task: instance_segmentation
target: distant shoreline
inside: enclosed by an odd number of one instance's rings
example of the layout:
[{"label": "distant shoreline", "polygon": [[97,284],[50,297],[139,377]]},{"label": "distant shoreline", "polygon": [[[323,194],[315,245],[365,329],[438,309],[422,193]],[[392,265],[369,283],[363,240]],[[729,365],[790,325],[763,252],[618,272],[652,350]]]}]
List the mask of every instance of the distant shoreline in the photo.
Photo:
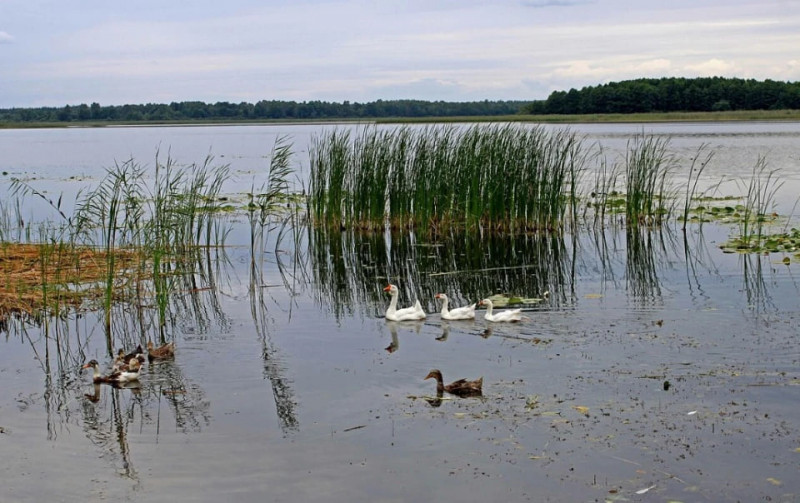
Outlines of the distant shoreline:
[{"label": "distant shoreline", "polygon": [[90,121],[52,122],[8,122],[0,123],[0,129],[72,128],[123,127],[180,127],[264,125],[324,125],[347,124],[416,124],[510,122],[569,124],[596,123],[646,123],[669,122],[724,122],[747,121],[800,121],[800,110],[745,110],[741,111],[709,112],[676,112],[654,113],[612,114],[545,115],[458,116],[454,117],[404,117],[360,119],[300,120],[302,119],[210,121],[206,120],[188,121]]}]

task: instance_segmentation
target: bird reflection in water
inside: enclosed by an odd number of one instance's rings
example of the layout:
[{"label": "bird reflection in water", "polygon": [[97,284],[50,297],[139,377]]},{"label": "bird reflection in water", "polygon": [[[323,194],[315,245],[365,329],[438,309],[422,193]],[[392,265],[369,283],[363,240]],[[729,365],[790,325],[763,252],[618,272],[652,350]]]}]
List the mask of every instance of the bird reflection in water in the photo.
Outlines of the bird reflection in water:
[{"label": "bird reflection in water", "polygon": [[437,341],[443,342],[447,340],[450,332],[450,324],[447,322],[443,322],[441,326],[442,328],[442,332],[441,336],[437,337],[436,338]]},{"label": "bird reflection in water", "polygon": [[391,336],[391,343],[384,349],[389,353],[395,353],[399,348],[398,327],[408,328],[412,329],[416,333],[420,333],[421,328],[423,325],[423,321],[407,321],[403,322],[387,321],[386,324],[388,326]]},{"label": "bird reflection in water", "polygon": [[[116,389],[123,389],[130,390],[132,394],[139,396],[141,393],[141,384],[137,381],[129,381],[131,382],[121,383],[114,382],[108,383],[104,383]],[[93,403],[98,403],[100,399],[101,383],[96,381],[93,385],[93,393],[84,393],[84,398]]]},{"label": "bird reflection in water", "polygon": [[423,397],[428,404],[433,407],[440,407],[443,401],[443,391],[437,391],[436,397],[430,396]]},{"label": "bird reflection in water", "polygon": [[[128,440],[128,430],[135,417],[134,410],[143,408],[143,402],[141,394],[141,385],[137,382],[122,383],[109,383],[107,396],[108,400],[101,400],[101,391],[105,388],[99,383],[94,383],[92,393],[84,393],[85,400],[83,407],[83,421],[85,433],[92,443],[104,451],[104,456],[118,466],[119,472],[122,476],[138,481],[138,475],[134,467]],[[110,410],[110,414],[103,413]]]},{"label": "bird reflection in water", "polygon": [[93,393],[84,393],[85,398],[93,403],[99,402],[100,396],[100,391],[101,387],[99,383],[93,383]]}]

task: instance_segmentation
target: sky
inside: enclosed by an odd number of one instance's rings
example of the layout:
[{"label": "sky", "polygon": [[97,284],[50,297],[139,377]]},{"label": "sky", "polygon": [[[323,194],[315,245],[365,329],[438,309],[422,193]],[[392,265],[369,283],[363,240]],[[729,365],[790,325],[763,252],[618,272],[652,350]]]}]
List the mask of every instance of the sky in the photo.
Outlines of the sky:
[{"label": "sky", "polygon": [[371,1],[363,0],[198,0],[183,2],[159,0],[80,0],[0,0],[0,108],[90,104],[113,105],[186,101],[253,103],[264,100],[355,102],[400,99],[459,101],[545,99],[551,92],[636,78],[717,76],[800,82],[800,0],[636,0],[504,0],[500,1],[442,0]]}]

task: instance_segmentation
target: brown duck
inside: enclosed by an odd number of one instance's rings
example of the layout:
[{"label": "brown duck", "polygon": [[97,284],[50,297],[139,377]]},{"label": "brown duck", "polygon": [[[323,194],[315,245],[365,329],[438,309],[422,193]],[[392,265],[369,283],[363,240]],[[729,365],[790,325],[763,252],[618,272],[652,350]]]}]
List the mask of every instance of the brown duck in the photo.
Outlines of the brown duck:
[{"label": "brown duck", "polygon": [[173,358],[175,353],[175,346],[174,342],[167,343],[157,348],[155,348],[152,341],[148,341],[147,346],[148,353],[148,357],[149,361],[158,360],[162,360],[166,359]]},{"label": "brown duck", "polygon": [[461,379],[444,386],[442,374],[437,368],[429,372],[425,379],[435,378],[437,382],[437,393],[441,393],[444,391],[457,396],[465,397],[482,395],[482,387],[483,377],[475,380],[469,381],[465,379]]}]

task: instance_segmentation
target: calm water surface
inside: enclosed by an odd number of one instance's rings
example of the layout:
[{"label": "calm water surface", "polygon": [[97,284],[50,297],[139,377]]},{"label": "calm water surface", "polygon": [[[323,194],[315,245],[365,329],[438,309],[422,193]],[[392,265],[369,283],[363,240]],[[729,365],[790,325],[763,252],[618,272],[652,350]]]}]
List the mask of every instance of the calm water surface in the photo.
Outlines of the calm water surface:
[{"label": "calm water surface", "polygon": [[[797,501],[800,496],[800,350],[797,345],[800,289],[796,264],[782,265],[782,256],[736,256],[717,249],[731,231],[723,226],[630,233],[623,228],[556,238],[507,238],[331,235],[303,230],[298,250],[272,233],[252,270],[247,219],[237,214],[225,254],[198,277],[199,287],[175,294],[169,334],[178,344],[176,361],[145,366],[138,389],[94,388],[79,366],[90,358],[107,361],[100,313],[88,313],[42,324],[13,322],[3,329],[0,350],[1,501],[122,499],[140,501],[573,501],[596,500],[661,501]],[[300,153],[319,126],[231,126],[0,131],[2,191],[10,176],[25,177],[49,194],[72,193],[101,179],[104,168],[128,157],[152,164],[157,148],[183,163],[201,162],[210,153],[236,173],[229,192],[246,191],[262,173],[276,137],[289,134]],[[687,156],[706,142],[717,152],[708,180],[747,175],[760,154],[790,182],[798,177],[800,123],[737,124],[591,125],[573,126],[613,152],[622,152],[629,138],[642,130],[671,136],[676,151]],[[518,324],[490,326],[487,322],[443,322],[432,297],[444,290],[457,305],[499,292],[544,299],[525,308],[527,319]],[[421,380],[431,368],[441,368],[446,380],[484,376],[484,398],[434,401],[434,383]],[[403,306],[419,297],[430,317],[423,323],[390,323],[381,317],[389,300],[381,292],[389,277],[400,285]],[[153,327],[122,306],[114,311],[116,340],[132,343]]]}]

